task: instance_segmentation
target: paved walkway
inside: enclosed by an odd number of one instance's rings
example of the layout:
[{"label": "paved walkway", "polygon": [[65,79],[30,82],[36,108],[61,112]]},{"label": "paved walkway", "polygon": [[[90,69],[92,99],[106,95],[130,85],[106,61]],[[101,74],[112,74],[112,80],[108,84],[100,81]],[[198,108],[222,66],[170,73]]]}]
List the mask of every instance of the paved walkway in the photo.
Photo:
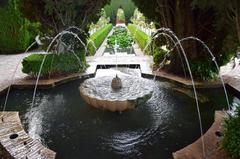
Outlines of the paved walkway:
[{"label": "paved walkway", "polygon": [[[22,59],[28,55],[30,54],[18,54],[16,55],[0,55],[0,92],[5,89],[11,84],[11,80],[16,69],[17,67],[17,70],[15,76],[16,79],[21,79],[27,76],[26,74],[22,73],[21,68],[22,70],[22,66],[21,63]],[[16,66],[19,64],[19,67]]]},{"label": "paved walkway", "polygon": [[231,62],[226,65],[221,67],[221,69],[220,73],[223,77],[225,83],[229,84],[230,86],[234,88],[240,92],[240,59],[235,58],[235,62],[236,64],[234,68],[234,64],[235,63]]}]

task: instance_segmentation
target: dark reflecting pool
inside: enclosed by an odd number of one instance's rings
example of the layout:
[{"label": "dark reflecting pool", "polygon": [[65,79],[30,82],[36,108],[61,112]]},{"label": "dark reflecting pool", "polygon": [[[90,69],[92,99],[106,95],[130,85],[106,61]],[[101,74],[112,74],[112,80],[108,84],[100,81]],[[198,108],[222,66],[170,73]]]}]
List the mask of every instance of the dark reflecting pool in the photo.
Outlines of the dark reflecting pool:
[{"label": "dark reflecting pool", "polygon": [[[144,105],[139,105],[136,109],[119,114],[95,109],[85,104],[83,100],[80,98],[79,87],[81,81],[79,80],[47,90],[38,90],[36,98],[36,104],[31,110],[30,107],[32,100],[32,90],[12,90],[6,110],[19,111],[26,129],[32,137],[41,139],[43,143],[53,150],[57,152],[57,158],[62,159],[164,159],[171,158],[171,153],[191,143],[200,136],[199,125],[196,112],[195,100],[175,89],[175,86],[165,82],[158,82],[159,87],[156,97]],[[202,115],[204,130],[205,131],[211,126],[214,116],[214,111],[223,109],[226,104],[224,99],[224,95],[221,89],[213,89],[209,90],[200,90],[210,101],[200,104]],[[0,97],[0,104],[3,105],[4,101],[4,97]],[[230,101],[233,101],[234,97],[230,97]]]}]

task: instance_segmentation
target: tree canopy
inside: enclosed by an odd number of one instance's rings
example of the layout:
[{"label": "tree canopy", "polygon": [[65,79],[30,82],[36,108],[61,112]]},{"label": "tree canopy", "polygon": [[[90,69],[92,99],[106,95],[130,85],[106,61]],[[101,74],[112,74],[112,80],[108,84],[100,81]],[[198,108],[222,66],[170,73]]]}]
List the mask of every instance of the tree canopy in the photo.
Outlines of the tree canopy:
[{"label": "tree canopy", "polygon": [[[135,4],[139,9],[147,18],[156,22],[158,28],[161,27],[165,27],[169,28],[174,31],[179,38],[182,38],[190,36],[195,36],[203,40],[208,45],[215,55],[217,59],[220,64],[224,61],[225,54],[233,53],[236,49],[236,47],[239,43],[236,36],[240,33],[239,24],[239,15],[240,1],[236,0],[231,1],[225,0],[216,1],[214,0],[183,0],[147,0],[149,1],[141,0],[133,0]],[[201,58],[209,58],[209,56],[203,48],[195,42],[188,42],[183,44],[190,59]],[[177,70],[174,66],[173,71]],[[173,66],[177,64],[174,62]]]},{"label": "tree canopy", "polygon": [[32,20],[41,22],[45,31],[48,30],[54,30],[54,32],[58,32],[70,26],[75,25],[85,29],[89,23],[90,24],[93,21],[97,21],[98,19],[99,14],[98,14],[101,10],[102,7],[110,1],[108,0],[40,0],[36,1],[28,0],[21,0],[21,10],[26,17]]}]

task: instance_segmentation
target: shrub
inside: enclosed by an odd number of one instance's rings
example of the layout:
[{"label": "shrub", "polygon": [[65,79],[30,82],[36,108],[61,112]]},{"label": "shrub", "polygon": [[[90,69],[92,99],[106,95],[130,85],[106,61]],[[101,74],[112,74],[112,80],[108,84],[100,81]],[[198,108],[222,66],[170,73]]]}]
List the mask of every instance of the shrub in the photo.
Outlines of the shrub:
[{"label": "shrub", "polygon": [[[94,47],[99,48],[107,36],[111,30],[113,26],[111,25],[113,24],[109,24],[107,25],[91,35],[88,41],[88,49],[90,54],[92,55],[94,54],[96,50],[94,49],[96,48]],[[93,46],[92,42],[94,42],[95,46],[96,47]]]},{"label": "shrub", "polygon": [[150,38],[147,34],[140,30],[134,25],[132,24],[128,24],[128,28],[134,38],[139,45],[140,48],[143,49],[146,47],[150,39]]},{"label": "shrub", "polygon": [[27,19],[22,17],[17,5],[16,1],[12,0],[10,0],[8,5],[4,8],[0,8],[0,53],[6,54],[20,52],[25,50],[33,39],[36,34],[38,34],[40,25],[39,23],[32,23],[28,20]]},{"label": "shrub", "polygon": [[195,79],[202,80],[208,80],[215,79],[218,75],[218,71],[216,67],[212,61],[208,59],[203,58],[200,58],[196,59],[190,61],[190,66],[192,73],[192,74]]},{"label": "shrub", "polygon": [[75,73],[80,71],[84,71],[85,67],[86,69],[85,55],[84,53],[80,53],[76,54],[82,62],[82,64],[80,67],[79,61],[74,54],[69,53],[67,54],[58,54],[60,55],[54,54],[33,54],[23,59],[22,63],[23,67],[22,71],[27,74],[31,75],[32,76],[37,76],[40,69],[40,67],[44,58],[44,56],[46,56],[45,61],[43,65],[41,73],[41,77],[46,77],[50,75],[50,74],[55,75],[60,75],[64,74]]},{"label": "shrub", "polygon": [[163,61],[165,56],[167,52],[167,51],[161,48],[155,48],[153,52],[154,52],[153,55],[153,59],[155,64],[159,64]]},{"label": "shrub", "polygon": [[238,106],[236,110],[236,114],[233,116],[229,116],[229,118],[225,120],[224,125],[222,144],[222,146],[229,154],[233,159],[239,159],[240,157],[240,106]]},{"label": "shrub", "polygon": [[125,27],[119,27],[115,28],[115,29],[113,33],[114,34],[108,37],[108,41],[107,42],[109,47],[114,47],[116,41],[117,43],[120,47],[121,48],[127,48],[131,46],[132,46],[133,40],[132,36],[130,35]]}]

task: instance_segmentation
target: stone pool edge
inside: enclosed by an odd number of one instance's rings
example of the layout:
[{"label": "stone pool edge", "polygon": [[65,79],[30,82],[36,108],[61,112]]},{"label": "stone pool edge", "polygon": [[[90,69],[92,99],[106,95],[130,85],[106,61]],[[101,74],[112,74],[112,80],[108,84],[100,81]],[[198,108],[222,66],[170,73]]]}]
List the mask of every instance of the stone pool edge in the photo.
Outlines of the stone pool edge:
[{"label": "stone pool edge", "polygon": [[[93,69],[92,67],[90,73],[76,73],[68,75],[64,77],[60,77],[51,79],[40,79],[39,81],[38,88],[42,89],[46,89],[54,87],[58,85],[66,83],[74,80],[81,79],[90,78],[95,76],[96,72],[100,65],[95,65]],[[182,78],[182,77],[171,75],[173,74],[163,73],[161,72],[156,74],[153,72],[145,71],[147,70],[143,68],[147,66],[144,66],[140,64],[131,64],[134,65],[139,66],[139,67],[141,71],[141,76],[145,78],[150,78],[154,79],[155,74],[157,79],[161,80],[165,80],[172,83],[179,85],[186,88],[192,88],[192,84],[191,80]],[[35,86],[36,79],[32,79],[22,78],[24,79],[19,79],[15,81],[13,85],[11,87],[19,89],[23,89],[32,88]],[[222,87],[221,81],[217,80],[217,81],[204,82],[195,81],[195,84],[196,88],[218,88]],[[0,89],[0,96],[6,94],[7,91],[10,86],[8,85],[4,88]],[[240,91],[239,91],[233,87],[231,87],[235,90],[240,93]],[[228,85],[228,82],[224,84]]]},{"label": "stone pool edge", "polygon": [[[191,144],[173,153],[173,158],[176,159],[202,159],[206,158],[211,159],[226,159],[228,156],[226,152],[220,148],[220,137],[216,135],[216,132],[221,132],[223,129],[222,124],[224,121],[224,119],[228,117],[227,113],[224,111],[215,111],[215,120],[211,127],[208,130],[204,135]],[[206,156],[204,157],[202,149],[202,138],[206,141],[204,145],[205,145],[205,154]]]},{"label": "stone pool edge", "polygon": [[[39,80],[39,83],[38,88],[42,89],[46,89],[55,87],[55,86],[79,79],[90,78],[95,76],[97,69],[99,65],[95,65],[95,68],[91,68],[92,72],[90,73],[83,73],[85,74],[78,73],[72,74],[64,77],[60,77],[55,79],[41,80]],[[182,86],[186,88],[192,88],[192,84],[190,80],[187,80],[180,77],[171,75],[166,73],[161,74],[157,72],[156,77],[157,79],[161,79],[166,80],[169,82],[177,84]],[[15,81],[15,82],[11,87],[19,89],[22,89],[33,88],[35,85],[36,80],[20,79]],[[222,86],[221,82],[217,81],[212,81],[214,82],[196,82],[196,88],[218,88],[222,87]],[[141,64],[134,64],[140,66],[141,74],[142,77],[147,78],[154,78],[155,74],[154,72],[144,71]],[[6,94],[7,91],[10,86],[5,86],[7,87],[2,90],[0,90],[0,96]],[[182,152],[183,149],[173,153],[174,158],[177,159],[183,159],[181,158],[177,158],[176,155],[180,151]],[[219,111],[216,111],[215,116],[215,120],[219,113]],[[212,131],[211,126],[210,129],[204,135],[204,136],[210,131]],[[187,149],[186,151],[183,152],[189,153]],[[198,142],[199,139],[193,143]],[[193,145],[191,144],[186,147]],[[228,85],[227,83],[224,84]],[[237,92],[239,93],[238,89]]]},{"label": "stone pool edge", "polygon": [[25,131],[20,120],[18,112],[0,112],[1,121],[0,122],[0,128],[1,126],[0,135],[0,146],[3,154],[3,158],[9,159],[12,158],[32,158],[51,159],[55,159],[57,153],[45,147],[39,140],[31,138]]}]

